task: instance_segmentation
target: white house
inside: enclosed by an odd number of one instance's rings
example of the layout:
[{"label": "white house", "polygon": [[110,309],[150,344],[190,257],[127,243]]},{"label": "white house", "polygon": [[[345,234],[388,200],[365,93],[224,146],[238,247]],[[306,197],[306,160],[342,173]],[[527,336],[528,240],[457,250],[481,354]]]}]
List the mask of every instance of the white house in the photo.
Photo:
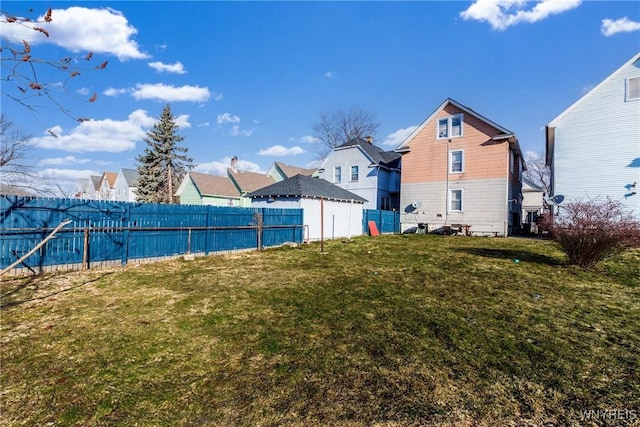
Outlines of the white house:
[{"label": "white house", "polygon": [[137,171],[138,170],[122,168],[118,173],[117,177],[116,177],[114,186],[115,200],[119,201],[134,202],[137,200],[137,196],[135,192],[139,175]]},{"label": "white house", "polygon": [[562,195],[566,201],[602,200],[608,197],[620,201],[640,219],[640,195],[638,191],[640,184],[640,51],[590,91],[550,122],[546,128],[546,163],[551,169],[551,186],[553,195]]},{"label": "white house", "polygon": [[522,214],[523,224],[534,224],[538,218],[543,212],[544,206],[544,190],[539,186],[528,179],[523,177],[522,188],[523,201],[522,202]]},{"label": "white house", "polygon": [[364,209],[399,210],[400,206],[400,164],[401,156],[393,151],[385,151],[373,144],[370,136],[365,139],[355,138],[335,148],[331,151],[318,170],[315,175],[342,188],[360,196],[368,201],[364,205]]},{"label": "white house", "polygon": [[304,237],[310,240],[346,238],[362,234],[363,206],[366,200],[359,196],[324,180],[303,175],[297,175],[253,192],[246,196],[252,199],[251,207],[262,208],[303,208],[304,225],[308,227],[308,234]]}]

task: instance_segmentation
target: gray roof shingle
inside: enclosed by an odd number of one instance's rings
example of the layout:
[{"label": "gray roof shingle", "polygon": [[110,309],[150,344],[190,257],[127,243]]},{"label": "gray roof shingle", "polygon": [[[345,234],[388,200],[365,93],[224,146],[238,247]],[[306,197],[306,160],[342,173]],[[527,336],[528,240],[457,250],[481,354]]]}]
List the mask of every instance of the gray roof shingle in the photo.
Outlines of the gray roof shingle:
[{"label": "gray roof shingle", "polygon": [[367,200],[353,193],[339,187],[323,179],[315,178],[308,176],[299,174],[264,188],[260,189],[249,194],[247,196],[253,198],[259,198],[285,196],[294,197],[301,197],[324,198],[332,200],[347,201],[352,201],[364,204]]},{"label": "gray roof shingle", "polygon": [[337,149],[353,146],[359,146],[372,160],[374,164],[394,168],[398,167],[401,155],[393,151],[385,151],[361,138],[355,138],[337,147]]}]

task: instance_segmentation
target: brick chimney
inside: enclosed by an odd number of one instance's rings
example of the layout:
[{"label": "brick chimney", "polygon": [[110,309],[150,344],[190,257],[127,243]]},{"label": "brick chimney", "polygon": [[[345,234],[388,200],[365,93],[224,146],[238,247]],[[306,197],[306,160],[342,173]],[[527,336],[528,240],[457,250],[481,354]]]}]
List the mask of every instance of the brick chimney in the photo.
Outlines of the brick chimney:
[{"label": "brick chimney", "polygon": [[365,137],[365,141],[370,144],[374,143],[373,142],[373,137],[370,135],[369,135]]},{"label": "brick chimney", "polygon": [[237,156],[233,156],[231,159],[231,168],[235,173],[237,170],[237,164],[238,158]]}]

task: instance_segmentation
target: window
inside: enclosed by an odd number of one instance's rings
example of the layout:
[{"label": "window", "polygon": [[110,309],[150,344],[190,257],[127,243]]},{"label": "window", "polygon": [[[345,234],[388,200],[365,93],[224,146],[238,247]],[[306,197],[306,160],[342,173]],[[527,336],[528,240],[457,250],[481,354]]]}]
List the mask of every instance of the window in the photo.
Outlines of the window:
[{"label": "window", "polygon": [[462,190],[450,190],[450,211],[462,211]]},{"label": "window", "polygon": [[445,118],[439,119],[437,123],[437,138],[440,139],[454,137],[459,137],[463,135],[463,114],[459,114]]},{"label": "window", "polygon": [[380,208],[382,210],[391,210],[391,198],[389,197],[383,197],[385,196],[381,197]]},{"label": "window", "polygon": [[463,172],[463,151],[461,150],[457,150],[455,151],[451,151],[450,154],[450,173],[459,173]]},{"label": "window", "polygon": [[341,167],[339,166],[335,167],[334,168],[334,182],[339,183],[341,182]]},{"label": "window", "polygon": [[626,97],[627,101],[640,99],[640,76],[638,77],[627,78]]},{"label": "window", "polygon": [[359,171],[358,166],[352,166],[351,169],[351,181],[354,182],[358,181],[359,175]]}]

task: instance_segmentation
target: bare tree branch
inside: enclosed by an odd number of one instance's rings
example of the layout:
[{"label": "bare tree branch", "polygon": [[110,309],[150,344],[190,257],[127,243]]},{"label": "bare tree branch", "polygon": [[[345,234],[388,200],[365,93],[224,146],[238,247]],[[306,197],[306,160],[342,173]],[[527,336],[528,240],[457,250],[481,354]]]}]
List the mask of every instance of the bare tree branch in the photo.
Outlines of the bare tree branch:
[{"label": "bare tree branch", "polygon": [[358,107],[353,107],[343,110],[337,110],[320,115],[320,121],[313,127],[315,135],[321,142],[316,152],[317,159],[323,159],[336,147],[355,138],[364,138],[367,136],[374,136],[379,126],[375,113]]}]

